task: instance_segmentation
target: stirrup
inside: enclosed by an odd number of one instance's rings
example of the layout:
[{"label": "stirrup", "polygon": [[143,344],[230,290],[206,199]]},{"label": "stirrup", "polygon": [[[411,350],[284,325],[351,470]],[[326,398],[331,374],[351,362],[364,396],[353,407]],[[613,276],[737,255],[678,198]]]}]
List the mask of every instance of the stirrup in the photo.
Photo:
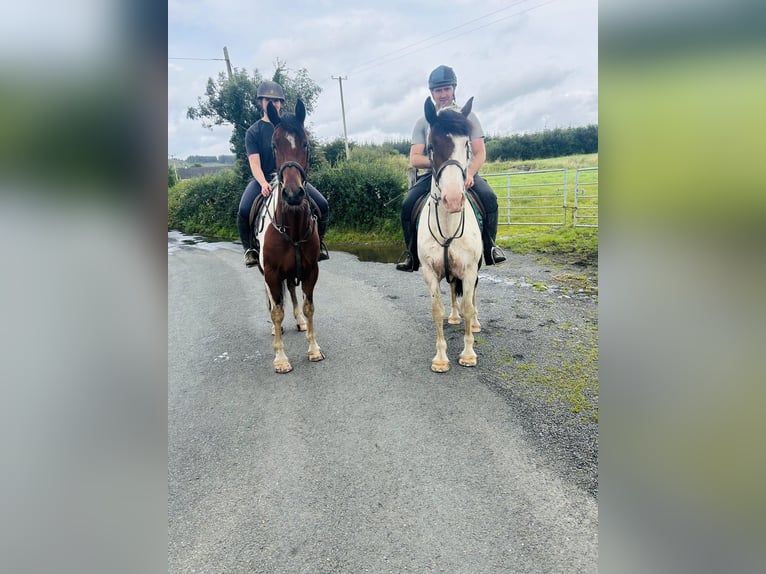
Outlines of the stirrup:
[{"label": "stirrup", "polygon": [[255,266],[258,264],[258,260],[259,254],[255,249],[250,248],[245,251],[244,255],[244,259],[246,267],[250,268]]},{"label": "stirrup", "polygon": [[320,244],[319,261],[327,260],[330,258],[328,250],[326,245],[324,241],[320,241]]},{"label": "stirrup", "polygon": [[485,263],[488,265],[495,265],[506,261],[506,257],[503,251],[500,247],[496,245],[492,245],[488,252],[485,253]]},{"label": "stirrup", "polygon": [[413,272],[414,268],[414,261],[412,256],[407,250],[401,255],[405,256],[404,260],[396,264],[396,269],[402,271],[409,272]]}]

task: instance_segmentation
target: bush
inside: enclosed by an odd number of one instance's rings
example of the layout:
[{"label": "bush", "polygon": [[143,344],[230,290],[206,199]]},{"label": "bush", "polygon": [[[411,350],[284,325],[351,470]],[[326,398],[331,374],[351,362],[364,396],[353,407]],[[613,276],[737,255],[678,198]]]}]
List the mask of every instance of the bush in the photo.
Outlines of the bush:
[{"label": "bush", "polygon": [[[330,205],[330,226],[335,230],[390,233],[399,229],[399,212],[402,198],[407,189],[406,176],[407,160],[402,156],[375,157],[370,154],[364,154],[364,158],[341,162],[336,166],[325,165],[322,169],[310,171],[309,180],[327,199]],[[168,227],[187,233],[197,233],[224,239],[238,239],[236,220],[239,203],[244,188],[239,174],[230,169],[210,175],[181,181],[168,189]]]},{"label": "bush", "polygon": [[168,165],[168,187],[170,188],[174,186],[178,181],[178,180],[175,167],[172,165]]},{"label": "bush", "polygon": [[318,171],[311,176],[311,181],[327,199],[330,206],[330,227],[363,232],[376,231],[390,226],[390,221],[398,224],[401,201],[407,188],[406,173],[406,158],[394,157],[355,159]]},{"label": "bush", "polygon": [[176,229],[186,233],[198,233],[225,239],[238,239],[236,219],[240,199],[244,189],[239,174],[231,170],[225,170],[212,175],[181,181],[168,190],[168,229]]}]

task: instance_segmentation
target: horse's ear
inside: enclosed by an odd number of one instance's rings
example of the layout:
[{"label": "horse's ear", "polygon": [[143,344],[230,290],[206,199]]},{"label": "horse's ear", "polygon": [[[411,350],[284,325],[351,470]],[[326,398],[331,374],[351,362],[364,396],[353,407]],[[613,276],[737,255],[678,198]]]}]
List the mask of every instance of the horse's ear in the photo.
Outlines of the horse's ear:
[{"label": "horse's ear", "polygon": [[281,119],[275,107],[270,100],[267,105],[267,116],[270,122],[276,127],[280,123]]},{"label": "horse's ear", "polygon": [[295,111],[295,115],[300,125],[303,125],[306,115],[306,109],[304,104],[300,98],[298,98],[296,104]]},{"label": "horse's ear", "polygon": [[429,124],[433,124],[436,120],[437,113],[436,112],[435,106],[433,102],[430,97],[425,100],[424,107],[425,116]]},{"label": "horse's ear", "polygon": [[472,96],[466,103],[461,110],[462,115],[466,116],[466,117],[471,113],[472,105],[474,97]]}]

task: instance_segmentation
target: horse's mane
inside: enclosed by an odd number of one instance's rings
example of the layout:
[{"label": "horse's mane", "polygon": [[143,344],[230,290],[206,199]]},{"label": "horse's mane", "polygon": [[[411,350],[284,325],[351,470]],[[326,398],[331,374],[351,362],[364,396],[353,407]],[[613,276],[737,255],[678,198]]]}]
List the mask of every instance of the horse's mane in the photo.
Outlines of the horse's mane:
[{"label": "horse's mane", "polygon": [[291,113],[284,113],[280,119],[279,126],[289,133],[299,135],[305,132],[304,128],[297,120],[296,116]]},{"label": "horse's mane", "polygon": [[462,114],[457,106],[453,106],[441,109],[436,117],[436,121],[431,127],[431,129],[436,129],[446,134],[450,134],[460,136],[470,136],[471,130],[471,124],[467,117]]}]

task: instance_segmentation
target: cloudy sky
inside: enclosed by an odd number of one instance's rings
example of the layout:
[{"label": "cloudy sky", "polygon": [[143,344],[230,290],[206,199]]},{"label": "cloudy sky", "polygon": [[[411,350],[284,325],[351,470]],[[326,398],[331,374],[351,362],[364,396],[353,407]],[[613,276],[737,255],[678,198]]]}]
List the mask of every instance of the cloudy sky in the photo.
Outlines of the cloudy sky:
[{"label": "cloudy sky", "polygon": [[342,75],[348,139],[361,143],[409,138],[427,95],[428,73],[442,63],[453,67],[458,75],[457,103],[474,96],[474,109],[488,135],[509,135],[557,127],[582,126],[598,122],[598,0],[439,0],[359,2],[328,0],[293,0],[289,2],[255,2],[243,0],[169,0],[168,11],[168,155],[175,157],[230,154],[228,141],[232,129],[226,125],[211,131],[186,117],[186,111],[204,92],[207,80],[227,70],[222,47],[227,47],[232,66],[271,75],[278,57],[292,70],[303,68],[323,90],[307,123],[316,139],[326,143],[344,135],[338,77]]}]

